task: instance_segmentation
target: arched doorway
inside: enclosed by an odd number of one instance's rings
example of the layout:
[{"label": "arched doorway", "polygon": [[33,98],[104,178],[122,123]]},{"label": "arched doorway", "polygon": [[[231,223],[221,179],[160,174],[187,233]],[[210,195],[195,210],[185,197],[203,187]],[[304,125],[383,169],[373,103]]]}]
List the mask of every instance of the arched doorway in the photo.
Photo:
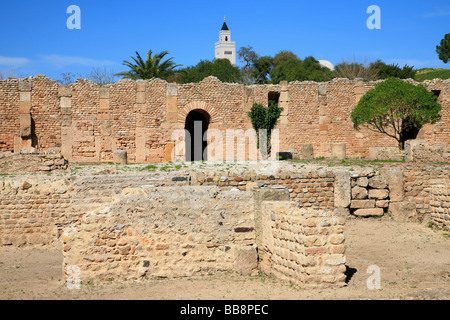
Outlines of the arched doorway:
[{"label": "arched doorway", "polygon": [[210,118],[209,114],[205,111],[200,109],[196,109],[189,112],[186,117],[185,124],[186,135],[190,135],[185,137],[186,161],[196,161],[207,160],[207,138],[206,133],[208,126],[210,122]]}]

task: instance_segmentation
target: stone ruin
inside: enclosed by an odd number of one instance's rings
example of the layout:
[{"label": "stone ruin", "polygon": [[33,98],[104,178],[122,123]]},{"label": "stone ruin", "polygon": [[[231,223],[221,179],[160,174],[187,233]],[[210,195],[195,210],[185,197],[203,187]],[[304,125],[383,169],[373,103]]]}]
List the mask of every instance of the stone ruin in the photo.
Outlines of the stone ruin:
[{"label": "stone ruin", "polygon": [[[306,287],[336,287],[345,285],[345,221],[349,216],[362,218],[386,216],[398,221],[432,221],[444,229],[450,227],[449,158],[449,81],[429,81],[424,85],[436,94],[443,107],[441,122],[423,127],[416,140],[408,142],[404,152],[399,152],[393,139],[367,130],[354,131],[349,114],[364,93],[373,88],[375,83],[338,79],[325,83],[299,82],[254,86],[222,83],[212,76],[197,84],[178,85],[155,79],[148,81],[124,80],[112,85],[100,87],[89,81],[80,79],[72,85],[62,86],[42,76],[25,79],[0,80],[0,246],[20,246],[60,243],[63,251],[63,278],[73,279],[74,269],[84,283],[111,279],[128,280],[183,277],[235,270],[247,275],[261,271]],[[138,170],[122,174],[106,170],[96,174],[70,173],[68,162],[137,164],[187,160],[189,146],[185,140],[173,139],[174,130],[188,129],[191,116],[202,118],[208,128],[222,132],[229,129],[245,131],[252,127],[247,113],[255,102],[267,106],[274,99],[283,109],[279,124],[279,157],[283,159],[313,159],[319,157],[338,159],[363,158],[398,161],[406,159],[406,163],[387,165],[382,168],[355,168],[312,166],[303,169],[285,164],[272,173],[262,172],[259,167],[236,172],[225,169],[179,170],[172,172],[147,172]],[[243,155],[243,160],[252,160],[248,151],[248,141],[232,138],[231,160]],[[224,151],[229,152],[230,141],[223,141]]]}]

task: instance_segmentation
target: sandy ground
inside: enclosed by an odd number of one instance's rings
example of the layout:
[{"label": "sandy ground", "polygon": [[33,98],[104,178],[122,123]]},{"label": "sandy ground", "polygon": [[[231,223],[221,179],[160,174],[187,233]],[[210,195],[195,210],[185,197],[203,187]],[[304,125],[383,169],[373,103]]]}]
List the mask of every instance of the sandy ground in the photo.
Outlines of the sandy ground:
[{"label": "sandy ground", "polygon": [[[444,231],[430,229],[425,224],[411,223],[399,223],[384,219],[347,220],[345,233],[347,248],[346,252],[348,272],[348,283],[346,287],[335,289],[304,289],[263,275],[244,277],[232,272],[204,278],[188,278],[172,280],[149,280],[137,283],[121,283],[113,282],[101,285],[85,285],[79,290],[69,290],[61,280],[62,256],[59,249],[46,247],[22,249],[0,248],[0,299],[7,300],[32,299],[61,300],[117,299],[202,300],[295,300],[317,299],[321,300],[350,299],[427,299],[434,300],[450,298],[450,239]],[[374,265],[380,267],[381,289],[368,290],[367,279],[372,276],[366,272],[368,267]]]}]

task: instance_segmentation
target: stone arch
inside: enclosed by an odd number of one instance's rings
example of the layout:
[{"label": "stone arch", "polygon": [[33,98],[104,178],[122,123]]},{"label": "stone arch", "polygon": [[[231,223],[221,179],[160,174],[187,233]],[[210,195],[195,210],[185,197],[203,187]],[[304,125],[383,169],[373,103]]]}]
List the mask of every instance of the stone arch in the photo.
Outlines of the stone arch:
[{"label": "stone arch", "polygon": [[209,116],[209,123],[212,124],[217,124],[220,120],[218,114],[214,108],[203,101],[193,101],[186,105],[181,108],[180,111],[178,115],[178,122],[184,124],[188,115],[191,111],[198,110],[202,110],[206,112]]},{"label": "stone arch", "polygon": [[186,118],[185,125],[185,161],[196,161],[207,160],[207,132],[210,122],[211,117],[205,110],[201,109],[195,109],[190,111]]}]

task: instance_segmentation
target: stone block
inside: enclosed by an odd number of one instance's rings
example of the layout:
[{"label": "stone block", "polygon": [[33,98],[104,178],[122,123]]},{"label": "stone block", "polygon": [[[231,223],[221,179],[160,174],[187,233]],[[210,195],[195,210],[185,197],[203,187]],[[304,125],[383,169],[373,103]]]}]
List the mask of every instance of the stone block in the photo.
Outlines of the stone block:
[{"label": "stone block", "polygon": [[359,177],[358,179],[357,177],[356,183],[358,186],[363,187],[364,187],[364,188],[368,186],[368,178],[366,177]]},{"label": "stone block", "polygon": [[61,97],[60,100],[60,105],[61,109],[70,109],[71,107],[71,98],[69,97]]},{"label": "stone block", "polygon": [[413,221],[417,220],[417,217],[416,206],[414,202],[409,202],[405,201],[403,202],[390,202],[388,211],[392,218],[396,221],[404,222],[409,221]]},{"label": "stone block", "polygon": [[385,189],[370,189],[369,192],[369,199],[375,199],[380,200],[387,199],[389,196],[389,190]]},{"label": "stone block", "polygon": [[178,114],[174,112],[168,112],[166,116],[166,119],[168,122],[175,123],[178,121]]},{"label": "stone block", "polygon": [[318,90],[318,94],[322,96],[326,96],[327,94],[327,85],[323,84],[320,84]]},{"label": "stone block", "polygon": [[165,161],[167,162],[176,160],[174,158],[174,150],[175,143],[173,142],[168,142],[165,147]]},{"label": "stone block", "polygon": [[110,100],[108,99],[100,99],[99,106],[99,108],[105,110],[109,110],[110,106]]},{"label": "stone block", "polygon": [[72,89],[71,85],[58,85],[58,96],[61,97],[71,97],[72,95]]},{"label": "stone block", "polygon": [[254,246],[241,246],[235,248],[235,254],[234,269],[239,272],[245,275],[250,275],[253,271],[257,270],[258,264],[258,257],[256,249]]},{"label": "stone block", "polygon": [[302,147],[302,159],[308,159],[306,160],[314,159],[314,153],[312,144],[303,144]]},{"label": "stone block", "polygon": [[166,95],[169,96],[177,96],[178,94],[178,85],[176,84],[167,84],[166,89]]},{"label": "stone block", "polygon": [[350,172],[346,171],[339,171],[335,173],[334,198],[335,207],[341,207],[345,208],[349,206],[351,201],[351,195],[350,176]]},{"label": "stone block", "polygon": [[32,87],[32,82],[30,80],[22,79],[23,80],[19,80],[19,91],[31,91]]},{"label": "stone block", "polygon": [[31,92],[20,92],[20,100],[18,101],[25,102],[31,102]]},{"label": "stone block", "polygon": [[383,175],[376,175],[370,178],[369,177],[369,181],[368,185],[372,188],[379,189],[383,189],[387,187],[387,182]]},{"label": "stone block", "polygon": [[137,92],[136,95],[136,103],[139,104],[145,104],[146,102],[146,92]]},{"label": "stone block", "polygon": [[110,97],[110,88],[108,87],[100,87],[99,92],[99,98],[102,99],[109,99]]},{"label": "stone block", "polygon": [[19,114],[30,114],[31,112],[31,106],[32,108],[31,102],[24,101],[20,101],[22,102],[19,102]]},{"label": "stone block", "polygon": [[332,158],[341,159],[346,159],[346,143],[332,143],[331,146],[331,156]]},{"label": "stone block", "polygon": [[390,160],[399,161],[403,160],[404,156],[403,152],[400,151],[398,147],[371,147],[370,149],[369,147],[369,152],[368,159],[373,160]]},{"label": "stone block", "polygon": [[359,186],[356,186],[352,188],[352,199],[359,200],[367,199],[368,195],[368,193],[367,189]]},{"label": "stone block", "polygon": [[21,137],[26,138],[30,137],[32,133],[32,127],[31,116],[28,112],[28,114],[20,114],[19,117]]},{"label": "stone block", "polygon": [[32,131],[31,126],[23,126],[21,127],[20,128],[20,136],[23,138],[27,139],[31,137],[32,133]]},{"label": "stone block", "polygon": [[379,208],[388,208],[389,204],[389,200],[377,200],[376,203],[376,207]]},{"label": "stone block", "polygon": [[113,161],[116,163],[123,164],[121,165],[127,164],[127,151],[125,150],[114,150]]},{"label": "stone block", "polygon": [[178,101],[176,96],[168,96],[166,99],[166,108],[168,113],[171,112],[177,113],[178,112],[178,108],[177,103]]},{"label": "stone block", "polygon": [[354,215],[362,217],[375,216],[383,216],[384,212],[383,208],[364,208],[362,209],[358,209],[353,212]]},{"label": "stone block", "polygon": [[371,200],[352,200],[350,206],[350,208],[354,209],[367,208],[375,208],[375,200],[369,199]]}]

